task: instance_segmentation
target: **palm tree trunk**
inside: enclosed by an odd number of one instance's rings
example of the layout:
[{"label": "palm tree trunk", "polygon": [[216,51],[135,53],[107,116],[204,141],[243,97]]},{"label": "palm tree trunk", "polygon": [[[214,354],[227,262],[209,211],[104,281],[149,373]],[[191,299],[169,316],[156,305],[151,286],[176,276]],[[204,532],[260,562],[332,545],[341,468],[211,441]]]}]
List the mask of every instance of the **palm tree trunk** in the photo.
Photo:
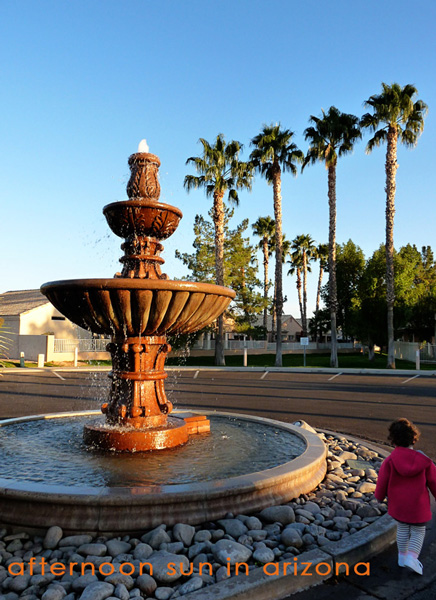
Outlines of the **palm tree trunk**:
[{"label": "palm tree trunk", "polygon": [[397,162],[397,131],[395,127],[389,126],[387,141],[387,149],[385,170],[386,174],[386,279],[387,309],[388,356],[387,359],[387,367],[395,370],[394,339],[394,325],[393,316],[395,296],[394,283],[394,243],[393,236],[395,209],[396,176]]},{"label": "palm tree trunk", "polygon": [[[216,285],[224,286],[224,213],[223,198],[224,194],[215,192],[213,199],[213,217],[215,229],[215,257],[216,279]],[[224,347],[224,319],[222,314],[217,321],[217,329],[215,345],[215,365],[220,366],[225,366]]]},{"label": "palm tree trunk", "polygon": [[307,255],[305,250],[303,248],[303,316],[302,321],[303,333],[303,337],[307,337]]},{"label": "palm tree trunk", "polygon": [[276,328],[276,286],[274,282],[274,288],[272,306],[272,310],[271,315],[272,315],[271,336],[271,341],[273,342],[274,340]]},{"label": "palm tree trunk", "polygon": [[332,165],[328,167],[328,188],[329,210],[329,256],[328,260],[329,264],[329,303],[331,323],[331,348],[330,367],[338,368],[337,343],[337,328],[336,323],[337,301],[336,268],[336,165]]},{"label": "palm tree trunk", "polygon": [[275,220],[275,273],[276,295],[276,326],[277,332],[276,351],[275,366],[282,367],[282,320],[283,304],[282,281],[282,233],[281,178],[281,170],[278,162],[276,162],[273,175],[274,214]]},{"label": "palm tree trunk", "polygon": [[267,236],[264,236],[262,242],[263,240],[263,254],[264,258],[263,262],[264,270],[264,299],[265,305],[263,313],[263,326],[265,330],[265,334],[267,337],[267,315],[268,307],[267,309],[268,297],[268,275],[269,257],[268,240]]},{"label": "palm tree trunk", "polygon": [[300,267],[296,267],[297,282],[296,284],[298,296],[299,305],[301,318],[302,327],[303,329],[303,311],[302,294],[301,290],[302,286],[301,279],[301,272],[299,268]]},{"label": "palm tree trunk", "polygon": [[315,333],[316,337],[316,341],[318,344],[318,328],[319,326],[318,321],[319,311],[322,281],[324,269],[322,265],[322,263],[320,263],[319,277],[318,282],[317,293],[316,302],[315,317],[316,329]]}]

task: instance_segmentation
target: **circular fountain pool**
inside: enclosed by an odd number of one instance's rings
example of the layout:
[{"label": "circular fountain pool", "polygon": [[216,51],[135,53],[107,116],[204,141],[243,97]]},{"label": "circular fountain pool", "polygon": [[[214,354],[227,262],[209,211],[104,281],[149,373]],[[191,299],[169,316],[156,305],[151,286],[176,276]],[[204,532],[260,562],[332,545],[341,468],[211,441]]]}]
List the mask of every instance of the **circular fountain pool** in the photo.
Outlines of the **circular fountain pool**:
[{"label": "circular fountain pool", "polygon": [[82,531],[112,533],[126,533],[165,523],[169,525],[179,522],[198,523],[222,517],[228,512],[240,513],[257,511],[267,506],[284,502],[311,490],[323,479],[326,469],[325,446],[318,436],[289,424],[256,417],[226,413],[206,413],[211,421],[211,433],[199,436],[176,450],[131,454],[109,453],[87,448],[82,441],[83,422],[99,418],[97,411],[12,419],[0,423],[0,506],[1,524],[29,529],[41,529],[55,524],[70,532]]},{"label": "circular fountain pool", "polygon": [[[273,468],[290,461],[303,453],[306,447],[305,441],[290,431],[279,427],[275,428],[260,422],[237,419],[233,417],[211,415],[211,433],[190,437],[188,443],[176,450],[170,449],[157,452],[141,452],[129,454],[110,452],[89,448],[83,441],[83,424],[91,420],[87,416],[18,423],[0,429],[0,451],[1,473],[3,478],[51,485],[88,486],[91,481],[93,487],[127,487],[189,484],[238,476]],[[103,423],[105,418],[101,415],[94,423]]]}]

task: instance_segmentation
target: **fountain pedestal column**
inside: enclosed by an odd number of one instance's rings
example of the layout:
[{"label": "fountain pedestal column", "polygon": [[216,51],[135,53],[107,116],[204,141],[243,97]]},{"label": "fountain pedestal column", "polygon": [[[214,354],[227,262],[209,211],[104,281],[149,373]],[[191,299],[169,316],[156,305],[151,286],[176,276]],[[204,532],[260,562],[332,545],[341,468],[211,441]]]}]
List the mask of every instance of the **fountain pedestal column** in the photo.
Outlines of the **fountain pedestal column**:
[{"label": "fountain pedestal column", "polygon": [[110,375],[112,381],[109,400],[102,405],[102,411],[106,416],[108,426],[100,427],[89,425],[85,426],[85,442],[107,449],[141,451],[173,447],[185,443],[188,438],[189,429],[185,421],[168,417],[173,405],[166,397],[164,383],[167,376],[164,370],[164,364],[167,353],[172,349],[164,336],[145,336],[120,339],[114,338],[108,347],[112,357],[113,370]]}]

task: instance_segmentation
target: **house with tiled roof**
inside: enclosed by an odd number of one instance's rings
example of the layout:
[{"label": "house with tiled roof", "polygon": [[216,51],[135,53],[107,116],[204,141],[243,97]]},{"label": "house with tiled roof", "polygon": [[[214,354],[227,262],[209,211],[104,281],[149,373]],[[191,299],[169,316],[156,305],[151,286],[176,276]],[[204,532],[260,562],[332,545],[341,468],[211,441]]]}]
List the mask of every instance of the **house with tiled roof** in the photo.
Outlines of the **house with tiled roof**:
[{"label": "house with tiled roof", "polygon": [[[291,315],[284,315],[282,317],[282,341],[287,342],[299,342],[303,330],[302,329],[301,320],[295,318]],[[272,342],[276,340],[276,335],[274,330],[273,332],[273,321],[271,315],[267,315],[267,329],[268,341]],[[257,315],[257,316],[253,324],[256,326],[263,326],[263,315]]]},{"label": "house with tiled roof", "polygon": [[47,337],[53,343],[54,338],[72,340],[91,336],[89,332],[77,327],[57,310],[38,289],[11,291],[0,294],[0,318],[3,322],[4,332],[10,340],[10,346],[8,350],[8,358],[15,359],[20,357],[21,352],[25,353],[26,359],[36,360],[38,354],[43,353],[47,357]]}]

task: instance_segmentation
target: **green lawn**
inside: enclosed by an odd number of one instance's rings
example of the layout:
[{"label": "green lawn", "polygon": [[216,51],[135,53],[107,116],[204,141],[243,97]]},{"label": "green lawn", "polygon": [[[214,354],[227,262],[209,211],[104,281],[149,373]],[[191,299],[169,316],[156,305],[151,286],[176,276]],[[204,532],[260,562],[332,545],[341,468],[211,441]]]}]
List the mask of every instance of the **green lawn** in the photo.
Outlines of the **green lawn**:
[{"label": "green lawn", "polygon": [[[386,354],[376,354],[373,361],[369,361],[367,357],[360,354],[339,354],[338,358],[339,368],[355,368],[386,369],[387,359]],[[214,366],[214,356],[204,356],[202,357],[169,357],[166,363],[167,365],[190,366]],[[275,354],[252,355],[248,354],[248,366],[267,367],[274,366],[275,358]],[[330,359],[329,354],[306,354],[306,367],[321,367],[328,368]],[[283,367],[303,367],[304,358],[302,354],[283,354]],[[243,366],[243,357],[241,353],[240,355],[230,355],[226,356],[226,366]],[[402,360],[396,360],[396,367],[399,369],[415,369],[415,364],[411,362]],[[436,370],[436,365],[421,364],[421,370]]]},{"label": "green lawn", "polygon": [[[338,354],[339,368],[378,369],[386,369],[387,358],[385,354],[376,354],[373,361],[369,361],[366,355],[356,354]],[[167,366],[199,366],[214,367],[214,356],[190,357],[180,357],[170,356],[166,362]],[[248,367],[274,367],[275,354],[248,355]],[[306,367],[317,367],[328,368],[330,357],[328,353],[306,354]],[[303,354],[283,354],[283,367],[303,367]],[[233,354],[226,356],[226,366],[233,367],[243,367],[243,357],[242,353],[237,355]],[[111,366],[111,360],[91,360],[80,363],[87,366]],[[415,369],[415,363],[396,359],[396,369]],[[19,367],[19,361],[2,361],[4,367]],[[421,370],[436,370],[436,364],[421,364]],[[36,362],[25,362],[25,367],[37,367]],[[57,363],[45,363],[45,367],[57,367]]]}]

